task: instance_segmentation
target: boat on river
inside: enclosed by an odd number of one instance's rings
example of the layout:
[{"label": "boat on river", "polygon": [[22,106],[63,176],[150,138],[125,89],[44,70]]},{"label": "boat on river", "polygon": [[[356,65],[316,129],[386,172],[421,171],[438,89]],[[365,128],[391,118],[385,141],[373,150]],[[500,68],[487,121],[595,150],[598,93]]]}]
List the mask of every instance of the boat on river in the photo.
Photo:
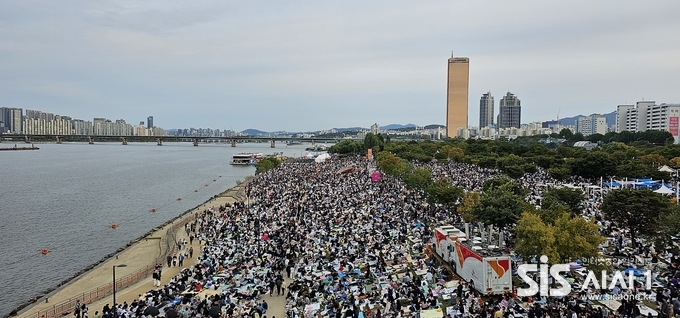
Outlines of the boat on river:
[{"label": "boat on river", "polygon": [[232,155],[232,161],[229,163],[232,165],[249,165],[251,166],[257,164],[258,160],[264,157],[262,153],[241,153],[237,154]]},{"label": "boat on river", "polygon": [[38,150],[41,148],[35,147],[32,143],[31,147],[17,147],[16,143],[14,146],[15,147],[1,148],[0,147],[0,151],[9,151],[28,150]]}]

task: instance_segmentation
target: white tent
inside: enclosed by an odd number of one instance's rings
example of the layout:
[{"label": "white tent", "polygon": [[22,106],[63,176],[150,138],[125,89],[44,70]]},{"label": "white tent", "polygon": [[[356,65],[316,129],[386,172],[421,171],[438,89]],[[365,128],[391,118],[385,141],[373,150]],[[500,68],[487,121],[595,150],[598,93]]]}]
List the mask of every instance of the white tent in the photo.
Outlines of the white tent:
[{"label": "white tent", "polygon": [[665,165],[661,167],[657,170],[664,172],[670,172],[668,173],[676,172],[675,170],[666,165]]},{"label": "white tent", "polygon": [[660,188],[654,191],[655,193],[666,194],[671,194],[676,193],[671,189],[669,188],[664,185],[663,184]]},{"label": "white tent", "polygon": [[328,153],[324,153],[315,158],[315,162],[319,163],[323,162],[329,158],[330,158],[330,155]]}]

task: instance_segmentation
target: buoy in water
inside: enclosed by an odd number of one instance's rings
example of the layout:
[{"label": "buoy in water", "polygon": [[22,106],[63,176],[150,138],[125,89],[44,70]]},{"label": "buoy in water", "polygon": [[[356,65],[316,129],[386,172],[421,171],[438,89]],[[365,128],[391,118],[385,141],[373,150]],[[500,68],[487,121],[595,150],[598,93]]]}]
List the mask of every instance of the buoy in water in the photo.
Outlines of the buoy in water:
[{"label": "buoy in water", "polygon": [[177,201],[181,201],[183,199],[181,198],[177,198]]},{"label": "buoy in water", "polygon": [[116,229],[118,226],[118,224],[114,223],[109,226],[111,229]]},{"label": "buoy in water", "polygon": [[216,179],[214,179],[213,182],[216,182]]},{"label": "buoy in water", "polygon": [[205,184],[205,187],[210,186],[207,184]]},{"label": "buoy in water", "polygon": [[223,177],[221,176],[220,174],[219,178]]},{"label": "buoy in water", "polygon": [[45,255],[51,252],[52,252],[52,251],[46,248],[44,248],[40,250],[39,253],[40,254]]},{"label": "buoy in water", "polygon": [[152,212],[156,212],[157,211],[156,208],[153,208],[149,211]]},{"label": "buoy in water", "polygon": [[194,190],[194,192],[198,192],[198,190]]}]

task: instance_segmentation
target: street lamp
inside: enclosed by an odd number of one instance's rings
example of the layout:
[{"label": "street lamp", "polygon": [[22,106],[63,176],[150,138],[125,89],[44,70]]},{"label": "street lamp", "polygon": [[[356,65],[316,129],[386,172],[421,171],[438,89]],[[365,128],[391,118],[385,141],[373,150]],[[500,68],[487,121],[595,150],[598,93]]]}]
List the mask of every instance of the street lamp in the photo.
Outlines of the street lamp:
[{"label": "street lamp", "polygon": [[[112,267],[113,271],[113,303],[114,309],[116,308],[116,274],[115,276],[116,271],[116,267],[127,267],[127,265],[125,264],[118,264],[120,265],[115,265]],[[117,317],[117,310],[115,310],[114,311],[114,317]]]}]

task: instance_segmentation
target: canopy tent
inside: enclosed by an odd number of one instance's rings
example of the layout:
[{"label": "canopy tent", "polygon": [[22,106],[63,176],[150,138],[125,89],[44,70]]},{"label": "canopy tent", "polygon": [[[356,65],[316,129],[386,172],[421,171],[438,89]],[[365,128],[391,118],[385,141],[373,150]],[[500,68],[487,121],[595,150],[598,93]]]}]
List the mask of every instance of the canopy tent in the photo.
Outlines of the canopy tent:
[{"label": "canopy tent", "polygon": [[676,193],[671,189],[669,188],[664,185],[663,184],[660,188],[654,191],[655,193],[666,194],[671,194]]},{"label": "canopy tent", "polygon": [[655,186],[661,181],[657,180],[655,181],[650,178],[651,179],[634,179],[635,181],[634,186],[639,187],[641,187],[650,188]]},{"label": "canopy tent", "polygon": [[675,188],[673,186],[668,184],[664,182],[662,182],[662,186],[664,186],[671,189]]},{"label": "canopy tent", "polygon": [[623,186],[633,185],[636,184],[636,181],[621,180],[619,181],[615,181],[618,183],[622,185]]},{"label": "canopy tent", "polygon": [[330,155],[328,153],[324,153],[315,158],[315,162],[320,163],[325,161],[330,158]]},{"label": "canopy tent", "polygon": [[610,188],[613,187],[621,187],[622,184],[617,182],[603,182],[604,185],[610,187]]},{"label": "canopy tent", "polygon": [[676,172],[676,170],[669,167],[670,166],[665,165],[661,167],[657,170],[664,172],[667,172],[671,173]]}]

